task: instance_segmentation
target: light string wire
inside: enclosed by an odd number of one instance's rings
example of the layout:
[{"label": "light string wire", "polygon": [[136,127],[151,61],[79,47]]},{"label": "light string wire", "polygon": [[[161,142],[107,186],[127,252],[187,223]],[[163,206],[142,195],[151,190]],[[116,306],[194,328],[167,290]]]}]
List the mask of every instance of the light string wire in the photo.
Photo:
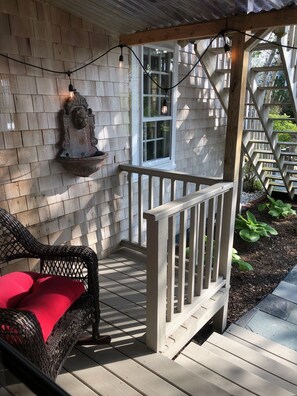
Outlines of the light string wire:
[{"label": "light string wire", "polygon": [[282,44],[276,41],[272,41],[258,36],[254,34],[252,34],[233,28],[226,28],[213,37],[208,45],[191,68],[177,83],[173,85],[168,87],[164,87],[154,80],[150,74],[146,69],[142,62],[133,49],[129,46],[124,44],[120,44],[113,46],[97,57],[84,64],[83,65],[72,70],[63,71],[51,69],[40,66],[24,61],[19,60],[12,57],[6,54],[0,53],[0,56],[15,62],[38,69],[44,71],[57,74],[65,74],[70,78],[72,74],[83,69],[97,61],[105,56],[110,52],[117,48],[121,49],[126,48],[131,52],[136,59],[146,75],[151,79],[158,88],[165,91],[165,93],[175,88],[183,82],[191,73],[199,63],[203,57],[209,49],[214,41],[220,36],[224,36],[227,32],[235,32],[240,33],[246,36],[257,39],[260,41],[264,42],[280,47],[290,49],[297,49],[297,47],[289,45]]},{"label": "light string wire", "polygon": [[150,73],[146,70],[144,65],[143,64],[140,59],[132,48],[126,45],[122,46],[125,47],[129,49],[138,62],[145,73],[157,87],[166,92],[175,88],[183,82],[191,73],[199,63],[208,50],[211,46],[214,41],[218,38],[221,33],[219,33],[214,37],[212,38],[210,42],[206,48],[199,57],[195,63],[187,73],[175,84],[169,87],[162,87],[159,83],[154,80]]}]

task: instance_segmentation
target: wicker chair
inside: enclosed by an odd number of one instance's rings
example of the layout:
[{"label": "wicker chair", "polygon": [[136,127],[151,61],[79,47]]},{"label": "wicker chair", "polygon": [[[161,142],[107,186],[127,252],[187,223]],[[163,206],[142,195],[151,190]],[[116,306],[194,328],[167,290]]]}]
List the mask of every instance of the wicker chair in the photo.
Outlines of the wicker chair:
[{"label": "wicker chair", "polygon": [[82,332],[92,325],[92,336],[85,343],[102,343],[111,341],[109,337],[100,337],[98,328],[100,319],[98,275],[97,271],[98,263],[96,254],[91,248],[83,246],[51,246],[40,243],[32,235],[19,221],[5,210],[0,207],[0,263],[20,258],[40,258],[40,273],[62,276],[83,281],[86,291],[80,298],[76,300],[56,324],[46,342],[43,338],[40,325],[33,312],[2,308],[0,308],[0,336],[19,351],[51,378],[55,379],[71,349],[77,341]]}]

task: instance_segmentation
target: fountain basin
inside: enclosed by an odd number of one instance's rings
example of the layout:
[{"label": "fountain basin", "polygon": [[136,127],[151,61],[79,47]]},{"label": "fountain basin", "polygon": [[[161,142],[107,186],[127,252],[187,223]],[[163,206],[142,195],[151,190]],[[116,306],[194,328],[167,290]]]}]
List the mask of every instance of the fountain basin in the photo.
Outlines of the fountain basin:
[{"label": "fountain basin", "polygon": [[58,162],[60,162],[65,169],[69,172],[75,175],[83,177],[87,177],[99,170],[103,164],[104,160],[108,157],[108,153],[105,153],[101,151],[97,151],[94,156],[86,157],[72,158],[65,156],[60,156],[56,158]]}]

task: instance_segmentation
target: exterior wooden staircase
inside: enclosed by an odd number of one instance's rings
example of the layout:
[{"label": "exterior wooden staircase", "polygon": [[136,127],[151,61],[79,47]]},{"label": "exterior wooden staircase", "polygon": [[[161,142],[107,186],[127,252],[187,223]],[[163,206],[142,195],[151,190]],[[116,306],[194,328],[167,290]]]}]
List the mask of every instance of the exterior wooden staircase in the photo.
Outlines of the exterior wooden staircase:
[{"label": "exterior wooden staircase", "polygon": [[192,342],[177,357],[175,361],[197,375],[201,376],[206,380],[227,392],[233,395],[272,395],[276,396],[297,395],[297,380],[296,376],[297,362],[297,353],[294,351],[243,328],[232,324],[222,336],[217,333],[213,333],[202,346]]},{"label": "exterior wooden staircase", "polygon": [[[250,54],[250,64],[247,81],[246,107],[244,123],[243,140],[243,150],[249,160],[252,164],[266,192],[271,195],[275,191],[287,192],[293,200],[297,186],[297,146],[296,131],[288,130],[277,130],[273,124],[280,119],[271,117],[271,112],[274,107],[285,105],[291,108],[295,117],[286,119],[296,122],[297,96],[297,70],[296,66],[297,54],[297,49],[285,48],[280,46],[297,46],[297,29],[295,25],[282,30],[273,32],[277,45],[266,43],[262,43],[252,38],[253,42]],[[202,58],[201,62],[212,85],[223,107],[227,113],[228,106],[231,60],[226,56],[223,45],[225,41],[221,38],[217,40]],[[274,58],[274,62],[267,65],[258,62],[257,66],[253,66],[253,54],[256,50],[258,55],[264,52],[269,57]],[[195,50],[198,56],[202,54],[209,42],[206,40],[195,43]],[[287,102],[275,102],[273,93],[275,90],[286,93]],[[291,134],[293,138],[289,143],[281,140],[281,133]],[[277,85],[276,80],[282,77],[282,85]],[[261,37],[265,37],[268,32],[261,32]]]}]

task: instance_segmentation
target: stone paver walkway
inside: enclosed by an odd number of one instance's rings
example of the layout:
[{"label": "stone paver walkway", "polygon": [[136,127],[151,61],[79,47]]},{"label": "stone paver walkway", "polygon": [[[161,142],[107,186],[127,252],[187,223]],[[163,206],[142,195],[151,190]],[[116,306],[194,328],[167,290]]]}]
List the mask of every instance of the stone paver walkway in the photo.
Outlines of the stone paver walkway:
[{"label": "stone paver walkway", "polygon": [[297,351],[297,264],[293,269],[271,294],[265,297],[258,305],[248,312],[236,322],[237,325],[263,336],[287,347]]}]

